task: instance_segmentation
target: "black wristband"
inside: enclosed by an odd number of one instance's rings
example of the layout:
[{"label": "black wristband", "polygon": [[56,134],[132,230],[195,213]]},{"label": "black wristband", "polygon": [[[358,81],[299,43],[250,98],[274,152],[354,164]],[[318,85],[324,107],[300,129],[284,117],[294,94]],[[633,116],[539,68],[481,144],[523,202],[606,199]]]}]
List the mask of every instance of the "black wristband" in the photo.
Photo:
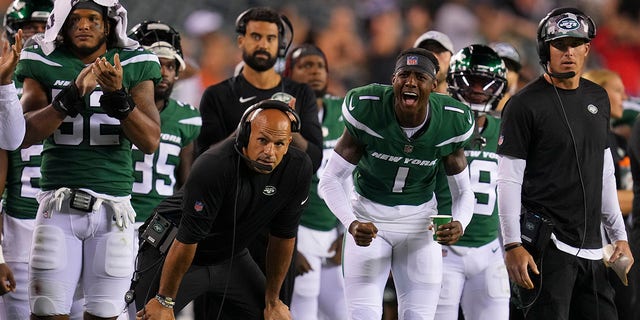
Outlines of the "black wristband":
[{"label": "black wristband", "polygon": [[74,117],[78,115],[80,111],[84,109],[84,102],[80,96],[78,88],[73,81],[71,84],[60,91],[53,100],[51,104],[54,109],[67,115],[71,117]]},{"label": "black wristband", "polygon": [[105,112],[111,117],[121,120],[125,119],[133,110],[135,107],[135,103],[130,95],[126,93],[124,89],[120,89],[112,92],[107,93],[103,93],[100,99],[100,105]]},{"label": "black wristband", "polygon": [[512,243],[514,244],[510,244],[504,247],[504,251],[506,252],[516,248],[519,247],[523,246],[522,245],[521,243]]}]

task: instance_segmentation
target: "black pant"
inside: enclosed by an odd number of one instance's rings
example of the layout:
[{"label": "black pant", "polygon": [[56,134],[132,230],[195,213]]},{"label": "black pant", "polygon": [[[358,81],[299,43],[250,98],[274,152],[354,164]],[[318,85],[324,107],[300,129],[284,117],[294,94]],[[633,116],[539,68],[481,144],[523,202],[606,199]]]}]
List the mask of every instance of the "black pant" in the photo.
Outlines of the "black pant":
[{"label": "black pant", "polygon": [[[192,265],[185,274],[179,287],[174,310],[179,311],[197,297],[205,293],[209,293],[223,303],[222,316],[218,319],[262,319],[264,307],[265,277],[251,257],[247,249],[235,255],[231,266],[229,260],[212,266],[200,266]],[[159,286],[160,275],[162,268],[162,258],[155,248],[148,247],[140,251],[136,270],[142,271],[135,289],[136,299],[136,310],[141,310],[148,301],[156,296]],[[211,319],[217,319],[219,307],[212,316]]]},{"label": "black pant", "polygon": [[525,319],[556,319],[560,320],[579,319],[618,320],[617,313],[614,301],[614,291],[610,284],[607,271],[602,260],[588,260],[560,251],[551,240],[544,253],[541,261],[538,265],[541,275],[532,279],[536,288],[531,290],[519,289],[524,305],[536,300],[525,312]]},{"label": "black pant", "polygon": [[[220,302],[218,298],[212,294],[205,294],[194,300],[194,320],[205,320],[214,319],[219,309]],[[269,240],[269,233],[268,229],[263,229],[259,235],[252,241],[248,248],[251,256],[266,276],[266,253]],[[293,288],[295,280],[295,268],[294,264],[296,251],[294,249],[294,257],[292,258],[290,266],[281,288],[280,295],[280,300],[289,307],[293,293]]]}]

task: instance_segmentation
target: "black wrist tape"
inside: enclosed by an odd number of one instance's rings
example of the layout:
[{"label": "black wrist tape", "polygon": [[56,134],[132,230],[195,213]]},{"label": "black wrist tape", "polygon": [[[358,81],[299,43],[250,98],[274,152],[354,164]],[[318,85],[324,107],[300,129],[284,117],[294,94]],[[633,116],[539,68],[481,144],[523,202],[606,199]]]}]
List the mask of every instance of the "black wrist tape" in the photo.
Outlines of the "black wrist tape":
[{"label": "black wrist tape", "polygon": [[53,100],[51,104],[56,111],[62,112],[71,117],[77,116],[80,111],[84,109],[84,102],[80,96],[78,88],[73,81],[72,84],[65,88],[56,95]]},{"label": "black wrist tape", "polygon": [[107,93],[103,93],[99,100],[101,108],[111,117],[121,120],[125,119],[133,110],[135,107],[135,103],[130,95],[126,93],[124,89],[120,89],[112,92]]}]

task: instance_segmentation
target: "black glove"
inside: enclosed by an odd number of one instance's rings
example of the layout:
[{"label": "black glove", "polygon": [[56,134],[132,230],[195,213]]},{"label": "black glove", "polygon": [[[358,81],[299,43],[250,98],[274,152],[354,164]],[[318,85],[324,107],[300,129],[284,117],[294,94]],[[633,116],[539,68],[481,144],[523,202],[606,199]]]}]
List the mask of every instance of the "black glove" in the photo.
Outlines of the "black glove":
[{"label": "black glove", "polygon": [[84,110],[85,106],[84,102],[82,98],[79,93],[78,88],[73,81],[72,84],[62,90],[53,100],[51,104],[56,111],[62,112],[71,117],[76,117],[80,111]]},{"label": "black glove", "polygon": [[105,111],[108,116],[121,120],[125,119],[129,114],[135,107],[135,103],[130,95],[125,92],[123,88],[122,89],[107,93],[103,93],[99,100],[101,108]]}]

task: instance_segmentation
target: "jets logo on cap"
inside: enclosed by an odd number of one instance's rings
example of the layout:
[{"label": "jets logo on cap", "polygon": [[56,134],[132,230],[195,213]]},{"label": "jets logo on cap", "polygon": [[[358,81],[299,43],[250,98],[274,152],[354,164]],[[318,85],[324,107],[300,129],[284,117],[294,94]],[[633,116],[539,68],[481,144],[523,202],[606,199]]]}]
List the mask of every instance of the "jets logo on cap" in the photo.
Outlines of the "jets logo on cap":
[{"label": "jets logo on cap", "polygon": [[557,25],[559,29],[564,30],[570,31],[571,30],[575,30],[579,28],[580,27],[580,23],[576,20],[572,18],[568,17],[558,21]]},{"label": "jets logo on cap", "polygon": [[409,65],[417,65],[418,63],[418,57],[416,56],[407,56],[406,60],[406,64]]}]

